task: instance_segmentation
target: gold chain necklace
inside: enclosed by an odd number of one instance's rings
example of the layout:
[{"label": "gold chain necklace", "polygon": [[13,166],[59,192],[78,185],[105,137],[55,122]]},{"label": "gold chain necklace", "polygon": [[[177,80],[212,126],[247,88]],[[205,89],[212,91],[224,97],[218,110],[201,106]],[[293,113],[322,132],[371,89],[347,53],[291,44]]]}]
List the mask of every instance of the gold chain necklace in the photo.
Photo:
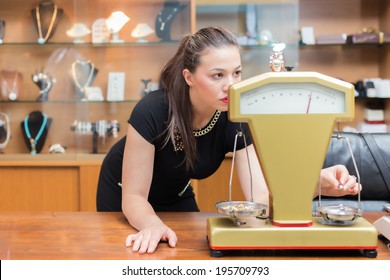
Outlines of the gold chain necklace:
[{"label": "gold chain necklace", "polygon": [[214,115],[213,119],[211,121],[208,126],[203,129],[195,131],[193,131],[193,133],[195,137],[199,137],[204,135],[208,133],[214,126],[218,120],[221,114],[221,111],[219,110],[217,110]]},{"label": "gold chain necklace", "polygon": [[46,34],[44,38],[43,36],[42,27],[39,6],[39,4],[36,8],[36,17],[37,21],[38,31],[39,36],[38,41],[39,44],[43,44],[46,42],[50,35],[54,26],[55,21],[57,16],[57,5],[54,5],[54,9],[52,18]]},{"label": "gold chain necklace", "polygon": [[[217,122],[221,114],[221,111],[219,110],[218,109],[215,113],[213,118],[207,126],[201,130],[193,131],[193,135],[196,137],[199,137],[204,135],[211,131]],[[176,126],[175,125],[174,132],[174,151],[183,151],[184,148],[183,145],[181,137],[180,132]]]}]

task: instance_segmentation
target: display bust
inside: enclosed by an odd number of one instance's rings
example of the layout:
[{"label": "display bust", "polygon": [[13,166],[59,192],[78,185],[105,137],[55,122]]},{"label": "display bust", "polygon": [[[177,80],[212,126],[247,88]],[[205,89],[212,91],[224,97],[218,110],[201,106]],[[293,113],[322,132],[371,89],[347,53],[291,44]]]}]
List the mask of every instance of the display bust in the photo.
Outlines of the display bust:
[{"label": "display bust", "polygon": [[48,134],[48,130],[52,122],[51,118],[47,117],[47,115],[40,111],[33,111],[29,113],[21,123],[21,128],[23,137],[27,147],[32,155],[34,155],[41,152]]},{"label": "display bust", "polygon": [[76,99],[81,100],[87,99],[86,93],[87,87],[91,87],[99,71],[95,66],[90,60],[82,59],[76,59],[71,66],[70,73],[71,79],[73,83],[76,95]]},{"label": "display bust", "polygon": [[171,41],[171,27],[174,20],[179,13],[184,10],[187,6],[186,4],[183,4],[178,1],[167,1],[166,3],[165,1],[163,8],[158,14],[156,18],[155,24],[156,26],[155,30],[157,36],[163,41]]},{"label": "display bust", "polygon": [[63,13],[63,10],[56,5],[52,0],[41,0],[37,6],[31,11],[32,17],[38,33],[38,43],[43,44],[47,42],[52,36],[54,32]]}]

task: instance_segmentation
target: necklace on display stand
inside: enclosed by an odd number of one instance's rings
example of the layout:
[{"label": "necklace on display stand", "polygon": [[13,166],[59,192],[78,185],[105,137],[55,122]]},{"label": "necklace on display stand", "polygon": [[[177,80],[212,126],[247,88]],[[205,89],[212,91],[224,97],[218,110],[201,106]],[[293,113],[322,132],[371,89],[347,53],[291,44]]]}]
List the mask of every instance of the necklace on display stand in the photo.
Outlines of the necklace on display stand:
[{"label": "necklace on display stand", "polygon": [[38,37],[38,42],[39,44],[43,44],[47,41],[50,36],[54,26],[57,15],[57,9],[58,11],[57,5],[54,4],[54,8],[52,17],[46,34],[44,38],[43,35],[42,26],[40,10],[39,4],[35,9],[36,13],[36,17],[38,30],[39,39]]},{"label": "necklace on display stand", "polygon": [[0,71],[0,77],[2,80],[1,87],[1,91],[4,96],[6,94],[9,100],[13,101],[17,99],[18,95],[18,88],[17,81],[18,77],[18,73],[16,70],[15,73],[14,77],[12,80],[12,89],[9,84],[3,73],[3,71]]},{"label": "necklace on display stand", "polygon": [[[94,64],[89,61],[76,61],[72,63],[71,73],[72,77],[72,78],[76,86],[80,92],[84,93],[87,86],[91,85],[95,72],[95,68]],[[87,78],[83,85],[80,81],[80,76],[82,79],[84,73],[81,73],[82,69],[77,69],[78,67],[77,68],[78,65],[82,67],[86,65],[90,66],[89,67],[89,72],[87,76]],[[77,72],[80,71],[80,73]]]},{"label": "necklace on display stand", "polygon": [[173,16],[177,13],[178,9],[178,8],[175,7],[171,12],[172,13],[168,14],[163,20],[163,11],[159,12],[158,19],[158,21],[160,25],[159,29],[160,31],[164,31],[166,24],[170,22]]},{"label": "necklace on display stand", "polygon": [[164,41],[171,41],[171,35],[170,33],[172,24],[176,16],[188,6],[177,1],[168,2],[170,1],[164,3],[163,9],[158,13],[155,22],[155,30],[157,37],[158,37]]},{"label": "necklace on display stand", "polygon": [[4,43],[3,42],[3,41],[5,34],[5,26],[6,24],[4,20],[0,19],[0,44]]},{"label": "necklace on display stand", "polygon": [[29,120],[29,114],[24,120],[24,128],[26,135],[28,138],[30,142],[31,150],[31,154],[34,155],[37,153],[36,146],[38,142],[38,141],[42,135],[47,123],[48,119],[47,115],[46,114],[42,114],[43,118],[43,120],[38,132],[36,136],[33,138],[30,131],[28,122]]}]

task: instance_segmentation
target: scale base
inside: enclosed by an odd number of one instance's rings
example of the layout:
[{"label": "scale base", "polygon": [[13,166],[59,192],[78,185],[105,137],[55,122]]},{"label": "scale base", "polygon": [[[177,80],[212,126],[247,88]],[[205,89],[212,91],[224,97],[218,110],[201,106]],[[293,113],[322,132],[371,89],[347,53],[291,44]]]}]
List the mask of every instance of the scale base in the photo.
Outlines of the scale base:
[{"label": "scale base", "polygon": [[268,253],[270,250],[279,251],[291,251],[296,252],[309,250],[313,252],[317,250],[324,251],[324,250],[342,252],[353,251],[360,251],[363,256],[369,258],[375,258],[377,255],[377,246],[378,234],[375,227],[363,218],[359,217],[353,225],[343,226],[336,226],[324,225],[319,222],[319,218],[313,218],[313,225],[309,227],[279,227],[273,226],[269,220],[260,220],[255,218],[249,219],[245,225],[237,226],[230,218],[224,217],[210,217],[207,221],[207,236],[209,244],[211,257],[219,257],[236,252],[244,251],[250,253],[263,251]]}]

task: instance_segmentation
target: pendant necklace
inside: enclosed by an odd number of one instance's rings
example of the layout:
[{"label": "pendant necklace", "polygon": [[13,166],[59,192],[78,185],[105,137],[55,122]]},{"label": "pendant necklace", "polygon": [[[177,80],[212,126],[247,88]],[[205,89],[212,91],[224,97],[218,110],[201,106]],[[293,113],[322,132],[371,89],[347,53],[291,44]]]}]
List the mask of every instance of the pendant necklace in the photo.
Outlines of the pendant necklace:
[{"label": "pendant necklace", "polygon": [[6,92],[8,95],[8,99],[12,101],[16,100],[18,93],[17,84],[18,72],[15,72],[14,78],[12,84],[12,90],[10,87],[6,78],[4,77],[3,72],[4,71],[0,71],[0,76],[2,80],[2,85],[1,89],[4,94]]},{"label": "pendant necklace", "polygon": [[160,31],[163,31],[165,28],[166,23],[170,21],[174,15],[178,10],[178,8],[174,8],[171,13],[167,16],[165,20],[163,22],[162,16],[162,12],[163,11],[159,12],[158,21],[160,24]]},{"label": "pendant necklace", "polygon": [[46,114],[42,114],[43,116],[43,120],[40,128],[35,138],[32,138],[28,125],[29,116],[27,116],[24,120],[24,128],[26,135],[29,139],[31,148],[31,154],[34,155],[37,153],[36,149],[36,145],[42,134],[47,123],[47,118]]},{"label": "pendant necklace", "polygon": [[48,39],[51,33],[54,26],[55,21],[57,16],[57,5],[54,5],[54,9],[52,18],[46,34],[44,38],[43,35],[42,28],[41,17],[39,8],[39,4],[36,8],[36,17],[37,21],[38,31],[39,36],[38,41],[39,44],[44,44]]},{"label": "pendant necklace", "polygon": [[[92,83],[90,82],[92,82],[95,70],[95,67],[93,63],[87,62],[83,62],[77,61],[72,63],[72,67],[71,72],[74,82],[78,89],[82,92],[84,92],[86,87]],[[81,85],[77,77],[76,68],[77,64],[79,64],[82,66],[86,64],[90,65],[90,69],[87,80],[86,81],[84,84],[85,85]]]}]

